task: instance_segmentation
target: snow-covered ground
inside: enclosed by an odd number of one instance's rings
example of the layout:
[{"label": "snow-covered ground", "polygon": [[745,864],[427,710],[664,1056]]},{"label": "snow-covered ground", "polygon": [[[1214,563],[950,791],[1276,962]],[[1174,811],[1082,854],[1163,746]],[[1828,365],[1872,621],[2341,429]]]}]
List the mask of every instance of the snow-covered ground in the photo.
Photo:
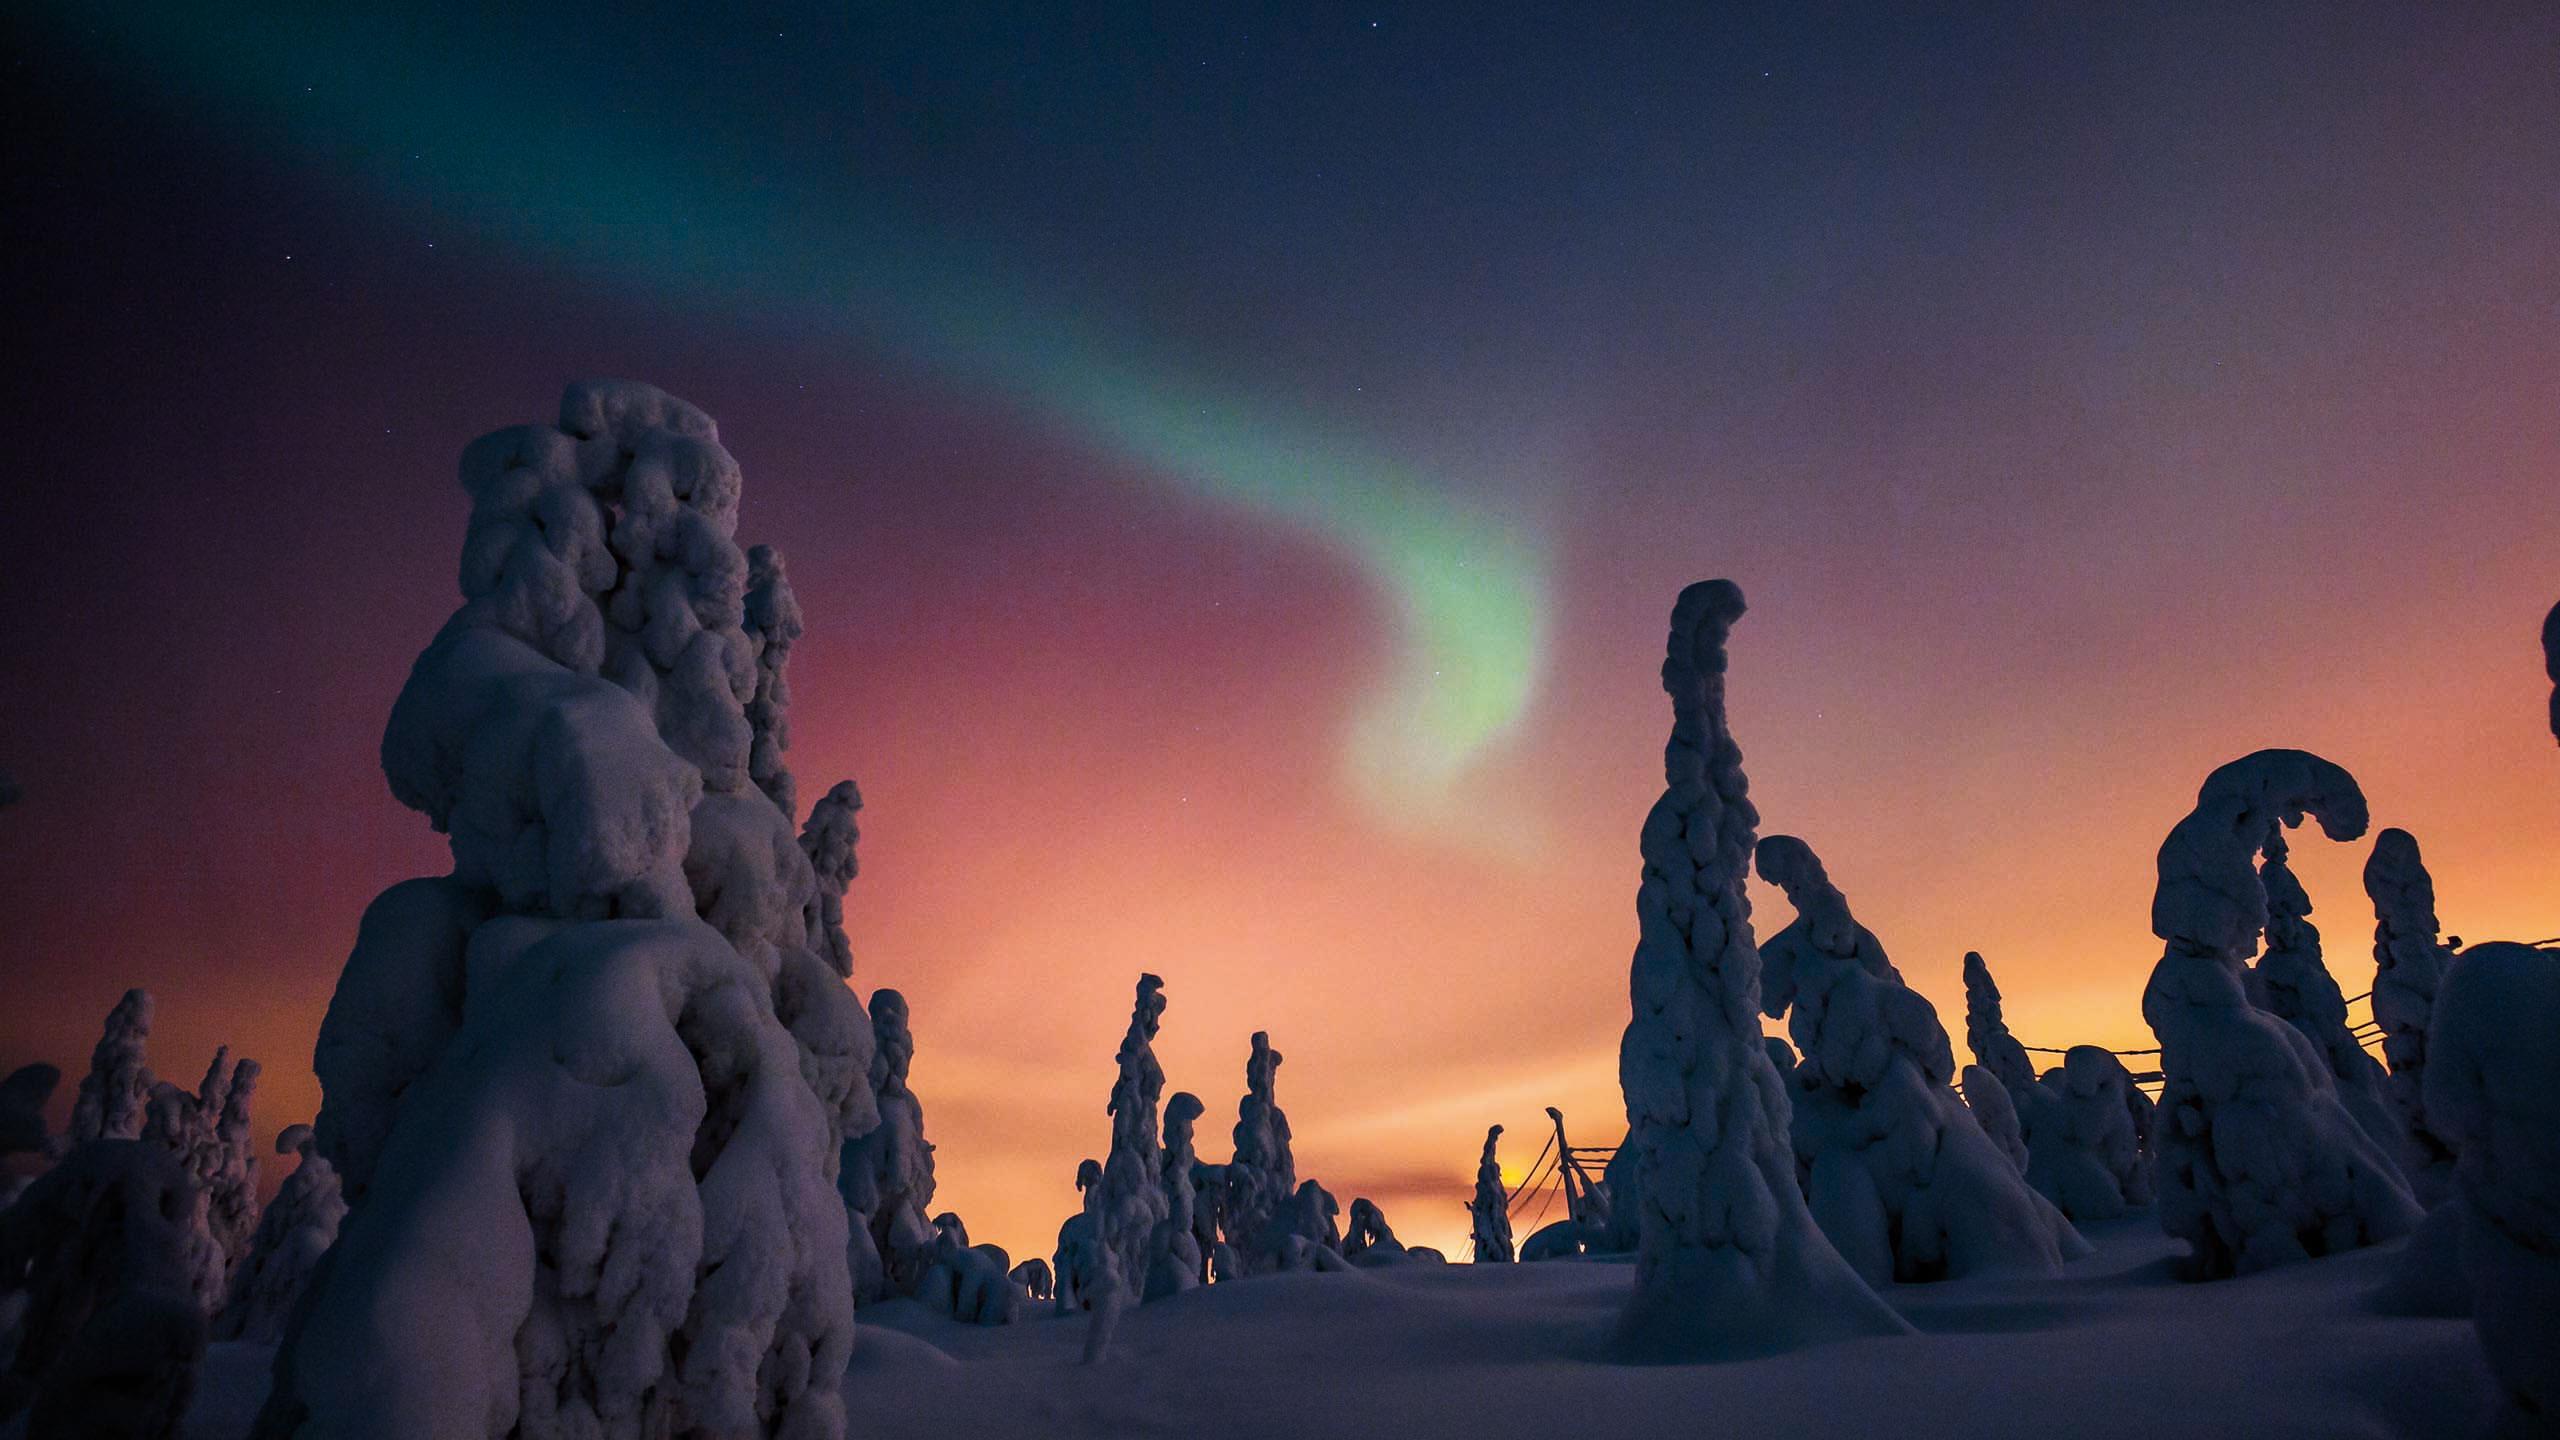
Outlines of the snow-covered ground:
[{"label": "snow-covered ground", "polygon": [[[2173,1246],[2147,1214],[2087,1229],[2098,1250],[2056,1277],[1985,1277],[1886,1291],[1920,1335],[1852,1341],[1732,1364],[1631,1369],[1597,1353],[1631,1281],[1627,1264],[1573,1261],[1511,1266],[1411,1265],[1343,1274],[1284,1273],[1198,1290],[1128,1311],[1104,1363],[1079,1364],[1085,1322],[1047,1314],[1007,1327],[959,1326],[905,1300],[865,1308],[847,1387],[853,1434],[878,1440],[1032,1437],[1350,1437],[1587,1440],[1703,1434],[1975,1439],[1998,1437],[2241,1437],[2257,1440],[2480,1436],[2493,1390],[2468,1321],[2383,1316],[2368,1299],[2401,1248],[2395,1244],[2204,1285],[2172,1277]],[[263,1384],[265,1351],[217,1344],[189,1427],[190,1440],[231,1440],[244,1432]]]}]

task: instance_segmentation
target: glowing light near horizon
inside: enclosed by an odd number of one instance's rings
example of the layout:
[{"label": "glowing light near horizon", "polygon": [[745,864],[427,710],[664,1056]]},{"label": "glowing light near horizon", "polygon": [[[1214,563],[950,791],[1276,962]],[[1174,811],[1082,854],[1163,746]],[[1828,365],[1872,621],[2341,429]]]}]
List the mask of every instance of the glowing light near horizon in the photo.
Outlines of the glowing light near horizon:
[{"label": "glowing light near horizon", "polygon": [[[1517,848],[1524,817],[1487,795],[1460,796],[1468,769],[1525,714],[1544,662],[1549,579],[1542,544],[1521,518],[1464,497],[1451,484],[1318,417],[1285,414],[1194,376],[1203,370],[1072,316],[1069,304],[1037,297],[996,258],[883,217],[885,207],[821,176],[789,177],[826,196],[824,220],[790,187],[736,183],[713,142],[590,95],[562,105],[578,77],[546,70],[541,86],[499,62],[521,46],[345,15],[294,23],[179,6],[135,6],[97,15],[133,62],[314,152],[359,145],[386,200],[489,234],[579,280],[600,279],[730,320],[881,346],[954,384],[995,393],[1202,501],[1251,516],[1351,560],[1389,607],[1396,631],[1391,658],[1347,718],[1339,763],[1348,788],[1378,820],[1479,846]],[[302,83],[310,76],[365,76],[362,87]]]}]

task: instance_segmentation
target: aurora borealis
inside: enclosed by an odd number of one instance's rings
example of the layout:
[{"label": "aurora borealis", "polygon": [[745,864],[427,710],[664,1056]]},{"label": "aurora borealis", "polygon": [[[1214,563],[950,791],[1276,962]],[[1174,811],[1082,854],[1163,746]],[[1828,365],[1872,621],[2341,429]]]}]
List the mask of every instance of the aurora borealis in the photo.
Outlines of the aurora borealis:
[{"label": "aurora borealis", "polygon": [[[1660,623],[1681,583],[1729,573],[1754,602],[1734,641],[1734,720],[1768,829],[1807,837],[1919,989],[1948,1006],[1965,948],[1990,956],[2028,1040],[2139,1043],[2151,853],[2212,765],[2265,743],[2332,754],[2426,847],[2455,933],[2544,936],[2560,815],[2507,778],[2546,759],[2535,641],[2560,514],[2560,126],[2548,15],[2164,6],[2134,14],[1741,7],[1683,19],[1466,7],[1172,10],[946,6],[438,10],[56,5],[13,14],[9,306],[41,376],[11,396],[4,765],[28,792],[0,821],[0,967],[37,998],[0,1018],[0,1062],[78,1063],[125,984],[160,992],[162,1071],[187,1075],[223,1039],[267,1061],[264,1130],[318,1103],[303,1058],[365,896],[441,864],[439,840],[386,795],[372,751],[406,665],[450,606],[462,444],[543,412],[569,375],[633,374],[704,405],[746,468],[745,538],[782,545],[808,611],[793,762],[808,786],[851,773],[871,801],[851,911],[860,984],[906,991],[946,1204],[1016,1251],[1044,1249],[1092,1152],[1131,976],[1166,976],[1166,1069],[1207,1103],[1203,1151],[1221,1152],[1251,1029],[1272,1030],[1304,1167],[1422,1241],[1453,1234],[1484,1123],[1534,1147],[1547,1102],[1611,1138],[1638,825],[1660,778]],[[2296,852],[2342,978],[2367,933],[2353,846]]]},{"label": "aurora borealis", "polygon": [[[965,390],[1054,421],[1184,493],[1306,537],[1357,563],[1401,628],[1391,663],[1345,728],[1344,779],[1390,824],[1454,818],[1449,791],[1479,751],[1517,721],[1538,680],[1547,597],[1541,544],[1525,518],[1480,504],[1348,429],[1242,400],[1034,290],[986,245],[933,235],[896,215],[897,201],[829,173],[824,149],[782,155],[776,175],[749,178],[714,137],[665,115],[616,109],[612,51],[530,50],[493,26],[388,23],[357,13],[234,15],[186,4],[98,10],[108,63],[126,63],[307,153],[348,146],[384,205],[487,230],[527,257],[637,293],[668,296],[712,323],[747,323],[824,342],[875,344]],[[366,78],[356,85],[293,86],[310,73]],[[530,134],[551,137],[539,156],[521,143]],[[400,163],[432,152],[431,172]]]}]

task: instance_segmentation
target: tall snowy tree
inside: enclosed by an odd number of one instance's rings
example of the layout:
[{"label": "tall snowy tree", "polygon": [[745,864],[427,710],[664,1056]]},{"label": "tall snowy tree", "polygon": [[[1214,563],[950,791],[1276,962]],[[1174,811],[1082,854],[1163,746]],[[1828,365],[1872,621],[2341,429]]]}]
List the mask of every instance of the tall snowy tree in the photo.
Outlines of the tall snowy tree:
[{"label": "tall snowy tree", "polygon": [[1977,952],[1965,953],[1962,972],[1966,1001],[1966,1028],[1968,1047],[1978,1064],[1990,1072],[2010,1092],[2011,1101],[2024,1104],[2020,1096],[2039,1079],[2026,1050],[2007,1029],[2003,1012],[2003,997],[1983,957]]},{"label": "tall snowy tree", "polygon": [[1137,982],[1132,1017],[1116,1054],[1117,1074],[1107,1107],[1112,1129],[1111,1146],[1104,1164],[1101,1202],[1097,1215],[1102,1243],[1112,1252],[1116,1270],[1132,1301],[1141,1297],[1150,1268],[1150,1251],[1171,1211],[1164,1180],[1158,1116],[1165,1076],[1151,1049],[1166,1005],[1159,976],[1144,973]]},{"label": "tall snowy tree", "polygon": [[2381,830],[2363,872],[2363,883],[2377,915],[2373,952],[2377,965],[2371,1001],[2389,1071],[2385,1091],[2395,1108],[2403,1141],[2402,1166],[2419,1201],[2433,1206],[2449,1192],[2454,1166],[2452,1147],[2434,1130],[2426,1113],[2424,1079],[2435,999],[2453,954],[2440,942],[2433,883],[2413,836],[2402,829]]},{"label": "tall snowy tree", "polygon": [[100,1138],[139,1138],[143,1131],[155,1080],[147,1061],[148,1041],[155,1008],[151,994],[138,988],[126,991],[106,1018],[102,1035],[93,1051],[90,1070],[79,1084],[71,1117],[70,1139],[75,1143]]},{"label": "tall snowy tree", "polygon": [[1674,607],[1661,679],[1674,711],[1665,756],[1666,788],[1643,823],[1638,941],[1631,965],[1631,1020],[1622,1039],[1620,1071],[1637,1183],[1614,1203],[1639,1209],[1635,1292],[1618,1323],[1617,1346],[1629,1358],[1668,1361],[1735,1357],[1858,1335],[1905,1333],[1909,1328],[1848,1265],[1812,1220],[1797,1181],[1786,1098],[1759,1031],[1760,967],[1745,889],[1758,820],[1725,712],[1726,640],[1746,606],[1736,584],[1716,579],[1685,588]]},{"label": "tall snowy tree", "polygon": [[1191,1092],[1176,1092],[1166,1102],[1163,1117],[1163,1145],[1159,1171],[1168,1209],[1150,1249],[1143,1299],[1154,1300],[1192,1288],[1207,1281],[1207,1256],[1215,1241],[1215,1216],[1204,1214],[1201,1202],[1194,1126],[1206,1107]]},{"label": "tall snowy tree", "polygon": [[879,1123],[844,1144],[837,1183],[848,1213],[848,1268],[857,1304],[913,1293],[939,1254],[933,1226],[927,1218],[936,1188],[932,1145],[925,1140],[921,1104],[907,1082],[915,1047],[908,1004],[899,990],[883,987],[874,991],[868,1005],[874,1043],[868,1080]]},{"label": "tall snowy tree", "polygon": [[459,568],[464,602],[418,659],[392,711],[381,753],[393,794],[450,838],[452,874],[395,885],[369,909],[325,1020],[314,1060],[324,1089],[317,1148],[340,1173],[351,1209],[331,1257],[291,1324],[258,1433],[268,1440],[573,1434],[594,1437],[841,1436],[852,1319],[844,1208],[833,1187],[841,1139],[872,1127],[871,1028],[844,981],[851,963],[825,879],[782,805],[780,656],[792,608],[779,562],[753,565],[734,540],[741,475],[706,414],[647,385],[605,381],[568,387],[556,423],[499,430],[465,449],[460,472],[472,505]]},{"label": "tall snowy tree", "polygon": [[2161,1225],[2169,1234],[2190,1242],[2192,1269],[2206,1278],[2241,1273],[2389,1239],[2409,1231],[2419,1212],[2388,1156],[2345,1111],[2325,1058],[2294,1028],[2248,1002],[2244,966],[2267,922],[2267,899],[2255,862],[2278,826],[2297,826],[2308,813],[2333,840],[2353,840],[2367,827],[2365,799],[2347,771],[2306,751],[2266,749],[2227,764],[2206,778],[2193,811],[2173,828],[2160,848],[2151,926],[2166,945],[2143,996],[2143,1014],[2160,1041],[2165,1082],[2158,1136]]},{"label": "tall snowy tree", "polygon": [[1801,1057],[1794,1073],[1795,1142],[1805,1165],[1809,1202],[1824,1233],[1871,1285],[1954,1277],[2006,1267],[2050,1271],[2088,1250],[2085,1242],[2049,1201],[2032,1190],[1951,1088],[1955,1068],[1949,1037],[1928,1000],[1907,986],[1873,933],[1859,923],[1813,850],[1798,838],[1775,834],[1757,842],[1760,875],[1785,893],[1798,917],[1762,946],[1762,1009],[1772,1018],[1786,1018]]},{"label": "tall snowy tree", "polygon": [[1504,1127],[1498,1124],[1489,1126],[1481,1155],[1473,1200],[1470,1206],[1474,1261],[1478,1263],[1511,1263],[1514,1259],[1513,1235],[1508,1212],[1508,1199],[1496,1150]]},{"label": "tall snowy tree", "polygon": [[1298,1187],[1288,1119],[1276,1100],[1276,1074],[1283,1055],[1270,1045],[1267,1031],[1253,1033],[1246,1071],[1247,1085],[1232,1132],[1233,1157],[1225,1168],[1225,1241],[1249,1274],[1278,1268],[1281,1234],[1289,1229],[1288,1211]]}]

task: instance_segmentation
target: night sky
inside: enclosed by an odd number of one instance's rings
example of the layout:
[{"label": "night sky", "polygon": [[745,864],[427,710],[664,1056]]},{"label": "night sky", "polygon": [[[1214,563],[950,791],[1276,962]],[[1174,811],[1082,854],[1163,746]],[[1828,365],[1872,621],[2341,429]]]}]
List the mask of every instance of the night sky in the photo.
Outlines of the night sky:
[{"label": "night sky", "polygon": [[[1549,1103],[1611,1143],[1641,817],[1660,785],[1662,624],[1682,583],[1728,574],[1753,602],[1734,639],[1733,715],[1767,831],[1804,835],[1909,977],[1960,1031],[1959,955],[1983,950],[2029,1043],[2140,1045],[2152,852],[2213,765],[2271,743],[2329,755],[2426,848],[2451,932],[2525,940],[2560,933],[2560,821],[2535,634],[2560,578],[2560,11],[2544,5],[1652,7],[1638,20],[1579,6],[702,6],[394,11],[34,3],[7,11],[5,294],[13,354],[0,537],[0,762],[27,791],[0,819],[0,1068],[43,1057],[76,1072],[123,987],[158,993],[157,1068],[190,1084],[220,1040],[265,1061],[264,1133],[316,1109],[309,1045],[366,900],[445,863],[441,838],[388,796],[375,748],[407,666],[458,601],[459,449],[484,430],[549,418],[568,378],[645,378],[715,414],[748,482],[740,538],[781,545],[811,627],[792,664],[801,793],[852,774],[869,801],[850,915],[859,986],[907,993],[944,1207],[1016,1251],[1046,1254],[1079,1158],[1105,1150],[1111,1061],[1139,970],[1166,977],[1169,1085],[1204,1098],[1203,1155],[1223,1159],[1250,1030],[1272,1031],[1302,1172],[1381,1202],[1406,1240],[1458,1246],[1482,1126],[1501,1120],[1525,1163]],[[2295,853],[2346,991],[2370,982],[2364,850],[2309,839]]]}]

